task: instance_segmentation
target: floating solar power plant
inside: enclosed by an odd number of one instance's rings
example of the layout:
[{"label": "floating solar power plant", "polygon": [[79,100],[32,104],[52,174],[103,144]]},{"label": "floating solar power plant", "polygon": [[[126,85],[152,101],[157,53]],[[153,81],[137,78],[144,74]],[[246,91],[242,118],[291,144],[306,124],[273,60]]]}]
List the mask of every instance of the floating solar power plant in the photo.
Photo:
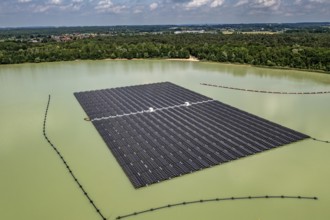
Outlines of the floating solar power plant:
[{"label": "floating solar power plant", "polygon": [[308,136],[227,105],[168,82],[84,92],[74,94],[135,188],[139,188],[148,185],[244,157],[307,138]]},{"label": "floating solar power plant", "polygon": [[142,85],[109,89],[76,93],[74,93],[90,119],[112,116],[127,114],[135,112],[144,111],[150,108],[159,108],[183,104],[187,101],[194,102],[209,100],[209,98],[191,91],[182,88],[171,83],[156,83],[154,84]]}]

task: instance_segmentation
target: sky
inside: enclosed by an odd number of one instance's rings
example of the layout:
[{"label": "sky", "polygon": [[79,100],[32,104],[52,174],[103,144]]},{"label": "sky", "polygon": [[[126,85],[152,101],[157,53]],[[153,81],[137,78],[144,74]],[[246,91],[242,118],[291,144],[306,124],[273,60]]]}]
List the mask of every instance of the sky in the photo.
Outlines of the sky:
[{"label": "sky", "polygon": [[0,27],[50,26],[81,26],[104,25],[141,25],[164,24],[215,24],[238,23],[273,23],[330,21],[330,0],[220,0],[0,0]]}]

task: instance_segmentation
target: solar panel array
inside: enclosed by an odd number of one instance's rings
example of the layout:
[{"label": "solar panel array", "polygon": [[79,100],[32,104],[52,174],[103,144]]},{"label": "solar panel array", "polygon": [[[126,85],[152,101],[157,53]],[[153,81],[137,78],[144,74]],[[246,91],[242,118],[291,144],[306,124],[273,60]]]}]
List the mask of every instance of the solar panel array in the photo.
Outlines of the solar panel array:
[{"label": "solar panel array", "polygon": [[168,82],[76,93],[76,97],[135,188],[139,188],[148,185],[237,159],[307,138],[308,136],[227,105]]}]

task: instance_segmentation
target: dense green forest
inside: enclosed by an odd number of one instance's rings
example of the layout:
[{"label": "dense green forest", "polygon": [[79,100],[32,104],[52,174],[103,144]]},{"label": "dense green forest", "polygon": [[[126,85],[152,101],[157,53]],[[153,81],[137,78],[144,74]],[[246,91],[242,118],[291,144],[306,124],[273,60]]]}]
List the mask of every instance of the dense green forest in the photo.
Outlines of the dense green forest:
[{"label": "dense green forest", "polygon": [[108,36],[98,36],[91,38],[79,39],[75,39],[65,42],[56,42],[50,36],[45,38],[40,42],[34,42],[8,39],[0,42],[0,64],[10,64],[30,62],[43,62],[64,61],[80,59],[88,59],[125,58],[129,59],[138,58],[187,58],[191,55],[196,57],[201,60],[219,62],[226,62],[264,66],[292,68],[314,70],[330,72],[330,33],[298,33],[266,34],[242,34],[236,33],[230,35],[205,33],[201,34],[194,33],[174,34],[132,34]]}]

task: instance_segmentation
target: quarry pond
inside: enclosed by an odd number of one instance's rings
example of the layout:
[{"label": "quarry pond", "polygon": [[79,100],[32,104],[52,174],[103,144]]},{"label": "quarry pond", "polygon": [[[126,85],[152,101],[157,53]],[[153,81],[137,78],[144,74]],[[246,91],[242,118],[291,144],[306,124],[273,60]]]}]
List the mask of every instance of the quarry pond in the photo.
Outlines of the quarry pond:
[{"label": "quarry pond", "polygon": [[[215,202],[203,202],[157,210],[127,217],[132,220],[203,219],[244,219],[248,220],[265,219],[271,220],[286,219],[294,220],[329,219],[330,192],[328,187],[330,183],[329,166],[330,144],[315,141],[310,138],[261,153],[141,188],[135,189],[91,122],[84,120],[86,114],[72,93],[77,92],[160,82],[170,82],[299,132],[323,140],[330,140],[329,116],[330,102],[330,94],[277,94],[243,91],[245,89],[294,93],[299,92],[309,92],[330,91],[330,75],[299,71],[266,69],[247,66],[211,63],[156,60],[105,60],[101,61],[81,61],[34,64],[6,65],[0,67],[0,219],[53,220],[65,219],[96,220],[101,218],[83,194],[55,152],[43,137],[43,122],[49,93],[52,98],[48,111],[47,134],[70,166],[76,177],[107,220],[139,211],[178,203],[218,198],[274,195],[318,197],[318,200],[280,199],[228,200]],[[240,88],[244,89],[237,90],[206,86],[201,83]]]}]

